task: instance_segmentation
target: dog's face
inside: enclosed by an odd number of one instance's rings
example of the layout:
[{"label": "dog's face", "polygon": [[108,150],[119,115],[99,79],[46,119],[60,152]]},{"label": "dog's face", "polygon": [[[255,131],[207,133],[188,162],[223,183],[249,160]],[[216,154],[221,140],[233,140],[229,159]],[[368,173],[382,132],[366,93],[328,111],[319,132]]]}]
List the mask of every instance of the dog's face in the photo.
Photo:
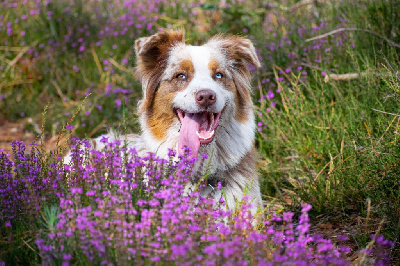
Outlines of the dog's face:
[{"label": "dog's face", "polygon": [[[193,156],[197,156],[200,150],[210,148],[221,150],[220,146],[237,144],[243,142],[252,144],[254,137],[254,121],[250,91],[250,79],[248,63],[258,67],[260,64],[252,44],[249,40],[239,37],[215,37],[202,46],[191,46],[184,43],[183,32],[161,32],[155,35],[137,40],[135,44],[137,59],[137,71],[142,81],[144,97],[138,106],[144,135],[155,151],[164,142],[167,148],[180,148],[187,146],[191,148]],[[248,146],[242,149],[247,150]]]}]

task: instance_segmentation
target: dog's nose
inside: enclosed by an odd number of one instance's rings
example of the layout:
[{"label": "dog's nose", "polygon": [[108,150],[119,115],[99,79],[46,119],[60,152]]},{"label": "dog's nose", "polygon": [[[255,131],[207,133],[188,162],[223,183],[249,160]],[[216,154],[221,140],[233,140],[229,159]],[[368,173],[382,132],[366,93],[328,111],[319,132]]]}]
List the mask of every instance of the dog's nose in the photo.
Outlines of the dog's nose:
[{"label": "dog's nose", "polygon": [[198,91],[195,98],[196,98],[196,102],[201,106],[206,108],[212,105],[216,102],[216,93],[209,89],[205,89],[203,90]]}]

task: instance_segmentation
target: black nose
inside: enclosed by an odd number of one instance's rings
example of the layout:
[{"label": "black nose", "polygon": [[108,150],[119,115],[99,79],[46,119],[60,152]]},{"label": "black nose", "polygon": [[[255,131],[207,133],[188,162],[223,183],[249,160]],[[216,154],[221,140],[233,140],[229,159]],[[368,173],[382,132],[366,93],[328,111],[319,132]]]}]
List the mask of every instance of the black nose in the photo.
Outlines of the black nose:
[{"label": "black nose", "polygon": [[197,105],[198,104],[203,107],[206,108],[212,105],[216,102],[216,95],[213,91],[208,89],[204,89],[197,92],[195,99],[196,98]]}]

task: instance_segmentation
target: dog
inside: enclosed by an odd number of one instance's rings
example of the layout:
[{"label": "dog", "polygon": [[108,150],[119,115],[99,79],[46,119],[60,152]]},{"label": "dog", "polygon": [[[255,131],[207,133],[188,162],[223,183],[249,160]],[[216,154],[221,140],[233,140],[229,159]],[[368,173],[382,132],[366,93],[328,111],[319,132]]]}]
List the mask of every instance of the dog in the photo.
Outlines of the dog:
[{"label": "dog", "polygon": [[[245,193],[252,198],[252,214],[256,213],[258,209],[263,207],[256,168],[255,131],[255,122],[251,92],[249,64],[260,68],[260,63],[251,40],[242,37],[220,35],[212,38],[202,46],[185,45],[184,31],[163,31],[154,35],[136,40],[135,49],[137,62],[136,71],[142,83],[143,99],[138,102],[138,113],[142,132],[140,136],[133,134],[122,136],[140,154],[144,155],[150,151],[161,157],[167,157],[169,148],[180,151],[186,146],[190,148],[192,157],[197,157],[205,153],[209,158],[209,175],[207,186],[201,190],[202,197],[212,193],[217,202],[222,195],[220,191],[214,189],[218,182],[222,184],[226,204],[230,210],[235,210],[236,201],[240,201]],[[105,145],[100,141],[105,137],[111,140],[116,137],[111,133],[94,139],[94,148],[99,149]]]}]

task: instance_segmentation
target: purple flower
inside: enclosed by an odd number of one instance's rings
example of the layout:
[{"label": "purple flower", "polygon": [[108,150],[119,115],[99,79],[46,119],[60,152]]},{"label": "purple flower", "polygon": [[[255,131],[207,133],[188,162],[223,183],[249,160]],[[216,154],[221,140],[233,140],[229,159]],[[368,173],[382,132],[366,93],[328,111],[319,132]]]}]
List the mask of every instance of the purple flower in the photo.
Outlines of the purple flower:
[{"label": "purple flower", "polygon": [[72,195],[77,194],[82,194],[82,188],[80,187],[75,187],[71,188],[71,193]]},{"label": "purple flower", "polygon": [[346,241],[350,238],[346,235],[337,235],[337,239],[340,241]]},{"label": "purple flower", "polygon": [[86,192],[86,196],[93,196],[97,193],[96,192],[95,190],[91,190]]},{"label": "purple flower", "polygon": [[[216,203],[213,197],[200,197],[199,191],[185,189],[192,176],[195,161],[187,157],[190,155],[188,148],[177,159],[175,151],[170,150],[167,159],[159,158],[154,153],[140,157],[134,149],[126,149],[121,141],[112,141],[105,138],[100,140],[105,147],[102,151],[89,150],[91,146],[88,140],[81,140],[75,137],[71,139],[70,148],[72,156],[70,164],[63,164],[60,155],[54,155],[58,162],[53,162],[43,171],[39,154],[28,154],[23,142],[13,142],[15,163],[4,154],[0,153],[0,193],[1,199],[14,198],[13,202],[0,201],[1,217],[7,217],[6,226],[19,216],[23,217],[32,209],[31,216],[39,220],[41,213],[47,215],[48,211],[40,211],[42,206],[52,206],[55,198],[59,203],[56,211],[53,215],[58,218],[51,229],[40,234],[35,241],[43,263],[50,264],[56,259],[64,263],[68,263],[79,259],[106,264],[110,261],[132,264],[145,260],[164,263],[173,261],[182,264],[215,264],[220,260],[229,265],[233,264],[248,265],[249,259],[256,264],[313,264],[329,263],[343,265],[348,263],[339,256],[349,250],[343,247],[338,248],[328,239],[311,236],[308,212],[312,206],[303,203],[300,218],[295,218],[294,213],[273,214],[271,218],[263,222],[265,228],[252,227],[253,217],[250,211],[252,198],[245,195],[234,213],[226,209],[223,197]],[[394,243],[378,236],[376,240],[377,247],[390,247]],[[382,251],[379,260],[385,262],[389,254]],[[49,171],[45,183],[41,178],[45,171]],[[25,189],[24,182],[29,182],[30,190]],[[224,190],[220,181],[216,188]],[[14,175],[14,173],[31,173],[28,175]],[[14,189],[3,190],[9,186]],[[34,145],[33,150],[38,151]]]},{"label": "purple flower", "polygon": [[294,215],[294,213],[290,212],[285,212],[287,213],[283,213],[283,220],[287,222],[291,222]]},{"label": "purple flower", "polygon": [[312,206],[309,204],[302,204],[302,210],[300,211],[305,212],[309,212],[307,211],[311,210]]}]

